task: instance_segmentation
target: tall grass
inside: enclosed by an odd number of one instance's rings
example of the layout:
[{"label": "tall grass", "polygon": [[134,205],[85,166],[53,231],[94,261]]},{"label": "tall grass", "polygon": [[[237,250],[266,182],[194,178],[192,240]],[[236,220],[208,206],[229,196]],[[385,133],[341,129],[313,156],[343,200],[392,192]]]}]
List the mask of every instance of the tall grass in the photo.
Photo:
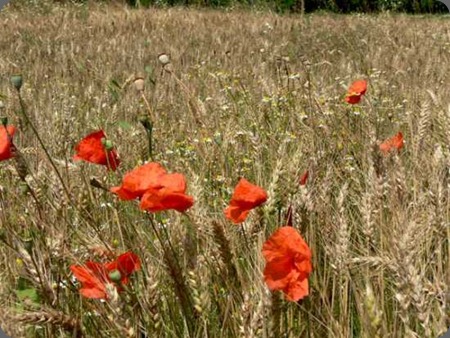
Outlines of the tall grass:
[{"label": "tall grass", "polygon": [[[26,175],[22,181],[16,169],[17,159],[0,163],[0,327],[13,337],[436,337],[448,329],[449,239],[450,100],[447,93],[450,83],[450,37],[448,28],[439,17],[317,15],[301,17],[239,12],[200,11],[174,8],[166,10],[129,10],[111,5],[61,6],[36,11],[20,8],[1,11],[0,92],[5,106],[0,113],[20,129],[15,140]],[[148,138],[140,120],[150,110],[153,115],[153,157],[170,171],[187,175],[189,192],[197,202],[185,215],[172,211],[150,217],[139,210],[135,203],[122,201],[93,185],[108,187],[120,184],[123,174],[148,158]],[[298,303],[287,302],[280,293],[271,293],[263,282],[262,244],[276,228],[285,224],[290,206],[293,223],[312,249],[314,270],[310,278],[310,295]],[[131,250],[142,258],[142,271],[135,273],[128,289],[106,303],[82,298],[68,266]],[[103,127],[121,155],[122,163],[116,173],[107,172],[104,167],[71,161],[74,145],[91,130]],[[224,218],[223,210],[240,175],[267,189],[270,199],[241,226],[233,225]],[[348,86],[356,78],[367,78],[370,87],[360,105],[350,106],[342,100]],[[381,156],[377,144],[401,130],[407,142],[399,155]],[[22,101],[44,144],[43,148],[22,114],[17,92],[9,82],[9,75],[23,73]],[[162,52],[170,54],[172,69],[164,72],[156,57]],[[137,76],[145,77],[145,92],[134,90],[132,81]],[[298,178],[307,169],[310,173],[306,186],[298,188]],[[164,235],[158,242],[155,230]]]}]

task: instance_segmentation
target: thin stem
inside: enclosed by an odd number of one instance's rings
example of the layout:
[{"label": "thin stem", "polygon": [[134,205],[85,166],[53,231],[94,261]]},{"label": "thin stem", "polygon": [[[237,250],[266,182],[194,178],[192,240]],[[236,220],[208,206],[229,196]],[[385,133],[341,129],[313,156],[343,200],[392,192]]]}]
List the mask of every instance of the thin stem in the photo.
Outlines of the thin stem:
[{"label": "thin stem", "polygon": [[62,177],[50,155],[37,130],[32,122],[26,112],[25,106],[19,90],[17,90],[17,92],[21,109],[21,113],[24,118],[31,128],[42,148],[51,165],[55,172],[62,185],[65,192],[71,204],[72,204],[71,196],[69,191]]}]

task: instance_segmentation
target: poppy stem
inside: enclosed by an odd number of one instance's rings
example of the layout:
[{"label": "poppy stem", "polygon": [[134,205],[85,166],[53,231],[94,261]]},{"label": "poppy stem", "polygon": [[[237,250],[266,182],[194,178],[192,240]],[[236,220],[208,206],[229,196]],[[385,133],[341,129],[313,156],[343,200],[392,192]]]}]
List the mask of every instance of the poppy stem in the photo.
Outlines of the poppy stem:
[{"label": "poppy stem", "polygon": [[[140,121],[143,126],[145,129],[147,137],[148,142],[148,146],[149,156],[152,162],[153,160],[153,144],[152,140],[153,134],[153,124],[150,119],[146,116],[144,116]],[[147,106],[150,113],[151,115],[151,110],[149,105],[147,101],[146,102]]]},{"label": "poppy stem", "polygon": [[50,155],[37,130],[32,122],[29,117],[26,111],[25,105],[19,90],[17,90],[17,93],[21,109],[20,110],[21,113],[24,118],[32,130],[38,141],[44,151],[45,154],[56,174],[62,185],[63,189],[69,200],[70,202],[71,200],[72,202],[70,193],[60,173]]},{"label": "poppy stem", "polygon": [[146,130],[147,134],[148,142],[148,148],[150,160],[153,161],[153,152],[152,147],[153,149],[152,134],[152,126],[150,129]]}]

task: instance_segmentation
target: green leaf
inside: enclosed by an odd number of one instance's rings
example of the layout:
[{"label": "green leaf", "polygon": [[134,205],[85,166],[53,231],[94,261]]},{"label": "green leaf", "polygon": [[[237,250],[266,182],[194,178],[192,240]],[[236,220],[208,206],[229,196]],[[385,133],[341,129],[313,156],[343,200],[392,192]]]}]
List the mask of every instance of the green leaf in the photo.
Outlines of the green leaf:
[{"label": "green leaf", "polygon": [[34,303],[39,303],[39,296],[35,288],[29,288],[28,289],[20,290],[15,290],[16,294],[20,301],[24,301],[27,299],[28,299]]},{"label": "green leaf", "polygon": [[110,86],[111,85],[119,89],[121,89],[121,87],[118,82],[114,79],[113,78],[110,82]]}]

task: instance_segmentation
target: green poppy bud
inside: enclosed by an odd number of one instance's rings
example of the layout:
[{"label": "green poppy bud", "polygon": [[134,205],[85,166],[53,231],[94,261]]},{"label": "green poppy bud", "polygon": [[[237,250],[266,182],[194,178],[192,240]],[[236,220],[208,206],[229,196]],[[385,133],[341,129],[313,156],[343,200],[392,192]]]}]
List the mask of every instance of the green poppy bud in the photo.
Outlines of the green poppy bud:
[{"label": "green poppy bud", "polygon": [[116,248],[118,247],[120,243],[118,239],[113,239],[112,244],[113,247]]},{"label": "green poppy bud", "polygon": [[111,281],[116,283],[120,282],[122,277],[120,271],[116,269],[116,270],[111,271],[108,275]]},{"label": "green poppy bud", "polygon": [[0,117],[0,121],[1,125],[5,126],[6,127],[8,123],[8,118],[6,117]]},{"label": "green poppy bud", "polygon": [[105,138],[102,138],[101,141],[103,145],[107,151],[111,151],[113,149],[113,145],[112,141],[109,140]]},{"label": "green poppy bud", "polygon": [[147,131],[151,131],[152,129],[152,123],[148,117],[147,115],[141,115],[139,119],[140,122]]},{"label": "green poppy bud", "polygon": [[12,75],[10,81],[11,79],[11,82],[18,91],[20,91],[21,87],[22,87],[23,81],[22,75]]}]

